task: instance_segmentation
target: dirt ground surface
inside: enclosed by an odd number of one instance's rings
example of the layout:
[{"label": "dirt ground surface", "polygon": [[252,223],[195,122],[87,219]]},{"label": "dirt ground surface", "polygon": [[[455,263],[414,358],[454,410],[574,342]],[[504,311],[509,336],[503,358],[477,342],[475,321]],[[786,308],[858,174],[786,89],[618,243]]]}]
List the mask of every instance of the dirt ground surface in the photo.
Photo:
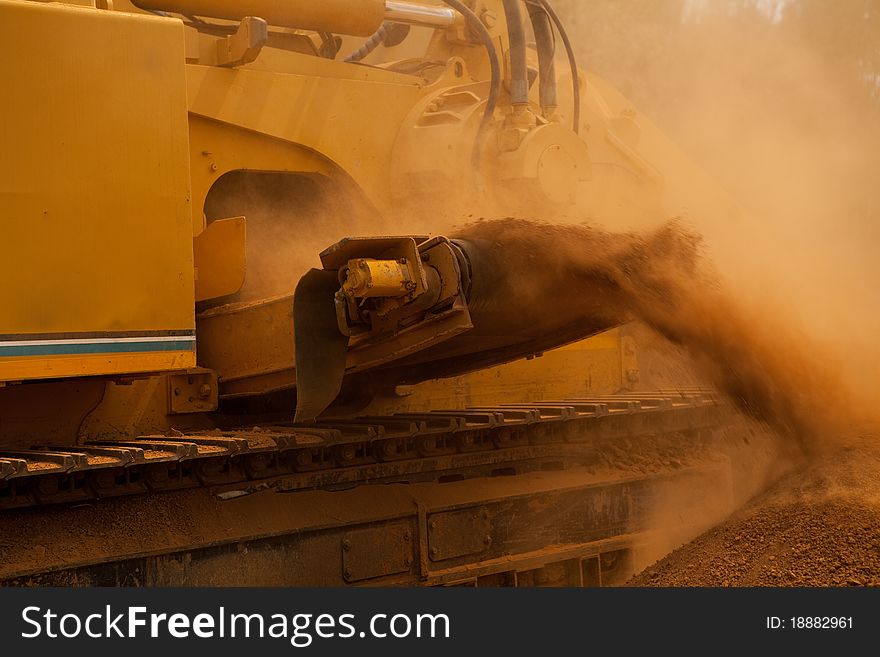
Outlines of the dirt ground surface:
[{"label": "dirt ground surface", "polygon": [[626,584],[632,586],[880,586],[880,431],[862,431],[858,435],[840,442],[781,479],[771,488],[737,511],[726,520],[642,571]]}]

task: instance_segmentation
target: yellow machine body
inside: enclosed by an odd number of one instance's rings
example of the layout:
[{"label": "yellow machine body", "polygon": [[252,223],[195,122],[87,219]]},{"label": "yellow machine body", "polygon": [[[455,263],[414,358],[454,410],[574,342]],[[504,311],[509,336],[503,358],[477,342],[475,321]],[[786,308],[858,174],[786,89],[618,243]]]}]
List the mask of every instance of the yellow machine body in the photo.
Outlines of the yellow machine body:
[{"label": "yellow machine body", "polygon": [[[601,275],[561,265],[555,246],[583,222],[616,231],[646,228],[688,209],[725,220],[730,208],[688,193],[701,174],[608,83],[570,66],[538,1],[464,0],[467,13],[435,0],[0,0],[0,392],[0,584],[199,585],[593,585],[625,581],[643,544],[676,533],[651,525],[673,482],[697,491],[664,517],[688,518],[689,508],[726,509],[730,484],[720,461],[682,465],[665,447],[690,445],[703,455],[717,421],[715,398],[703,390],[641,393],[636,336]],[[643,436],[638,463],[654,452],[667,467],[656,472],[618,454]],[[548,222],[540,232],[531,223],[516,240],[521,218]],[[512,17],[536,32],[533,48]],[[510,219],[468,226],[481,217]]]},{"label": "yellow machine body", "polygon": [[[341,15],[342,3],[293,3],[268,23],[230,2],[79,1],[70,4],[0,0],[0,69],[9,92],[0,108],[0,210],[4,271],[0,281],[0,442],[26,446],[45,437],[73,442],[120,433],[133,435],[211,424],[207,416],[220,402],[290,390],[296,382],[292,303],[293,286],[326,246],[348,235],[437,234],[467,216],[517,215],[634,228],[685,208],[681,185],[664,186],[663,164],[672,161],[679,180],[686,180],[684,158],[607,83],[583,72],[578,75],[581,103],[579,135],[571,130],[572,94],[562,59],[558,57],[559,109],[542,117],[534,87],[525,121],[502,96],[476,168],[470,159],[489,85],[488,62],[460,20],[440,29],[416,25],[402,44],[389,44],[358,64],[342,60],[364,40],[354,37],[381,21],[381,2],[369,2],[369,16]],[[607,393],[633,386],[639,378],[634,346],[618,329],[555,351],[447,380],[388,389],[374,399],[372,411],[423,410],[434,404],[486,403]],[[501,54],[509,49],[500,0],[483,0],[474,4]],[[155,15],[139,7],[212,13],[210,22]],[[333,59],[320,54],[329,43],[340,51]],[[337,30],[344,36],[328,41],[321,28]],[[284,4],[252,2],[247,9]]]},{"label": "yellow machine body", "polygon": [[150,16],[106,12],[62,5],[2,0],[0,10],[0,74],[6,87],[0,125],[0,222],[3,274],[0,278],[0,382],[187,369],[195,365],[195,328],[191,217],[183,28],[179,23]]}]

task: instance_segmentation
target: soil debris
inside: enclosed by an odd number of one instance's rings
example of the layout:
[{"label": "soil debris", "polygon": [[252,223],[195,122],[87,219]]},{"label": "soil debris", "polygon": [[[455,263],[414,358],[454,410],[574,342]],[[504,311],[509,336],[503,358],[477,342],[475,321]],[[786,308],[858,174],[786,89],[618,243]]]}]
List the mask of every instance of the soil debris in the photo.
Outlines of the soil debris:
[{"label": "soil debris", "polygon": [[880,586],[880,435],[871,433],[849,438],[826,456],[783,478],[772,488],[735,513],[723,523],[704,533],[638,574],[627,583],[632,586]]},{"label": "soil debris", "polygon": [[797,329],[792,319],[767,313],[757,314],[730,294],[702,252],[700,236],[673,219],[652,232],[614,234],[583,225],[553,225],[519,219],[483,220],[465,227],[458,235],[464,239],[490,241],[505,251],[511,271],[501,273],[504,280],[520,281],[542,291],[555,287],[541,281],[553,280],[559,290],[558,296],[534,295],[533,302],[549,314],[573,304],[583,304],[585,319],[595,323],[597,307],[608,316],[602,319],[611,324],[636,318],[691,354],[698,368],[715,387],[726,394],[748,415],[768,423],[781,435],[794,440],[807,452],[821,451],[822,441],[838,432],[838,418],[846,416],[847,395],[836,369],[821,358],[822,350]]}]

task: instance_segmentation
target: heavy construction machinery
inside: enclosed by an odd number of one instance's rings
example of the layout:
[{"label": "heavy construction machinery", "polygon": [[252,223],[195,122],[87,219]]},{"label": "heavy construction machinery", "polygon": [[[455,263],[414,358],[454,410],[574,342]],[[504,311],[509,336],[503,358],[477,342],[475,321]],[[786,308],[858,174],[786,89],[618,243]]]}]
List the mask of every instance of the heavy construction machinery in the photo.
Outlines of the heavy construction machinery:
[{"label": "heavy construction machinery", "polygon": [[[567,304],[564,277],[511,278],[503,233],[493,242],[464,240],[452,226],[469,217],[514,215],[632,227],[679,211],[683,204],[659,172],[681,162],[668,143],[607,84],[578,70],[564,25],[545,0],[321,0],[72,0],[68,3],[0,0],[0,67],[8,93],[1,109],[0,214],[4,266],[0,347],[0,582],[195,584],[606,583],[623,574],[634,546],[644,539],[655,488],[675,480],[713,482],[705,496],[725,498],[723,465],[609,473],[595,465],[607,446],[658,435],[699,443],[718,422],[717,399],[702,391],[636,393],[639,377],[633,341],[597,300]],[[560,300],[549,315],[530,304],[536,296]]]}]

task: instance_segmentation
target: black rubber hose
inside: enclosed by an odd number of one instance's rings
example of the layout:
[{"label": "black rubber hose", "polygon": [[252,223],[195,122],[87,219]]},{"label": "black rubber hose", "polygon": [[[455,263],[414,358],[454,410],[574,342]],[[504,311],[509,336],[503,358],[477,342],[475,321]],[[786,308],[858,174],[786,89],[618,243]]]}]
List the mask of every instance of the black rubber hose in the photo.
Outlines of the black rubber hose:
[{"label": "black rubber hose", "polygon": [[483,136],[491,123],[500,93],[501,83],[501,70],[497,53],[490,34],[473,11],[458,0],[443,0],[444,3],[462,14],[475,34],[486,49],[490,65],[490,90],[475,142],[472,154],[472,160],[475,166],[479,166],[480,153]]},{"label": "black rubber hose", "polygon": [[358,62],[375,50],[376,47],[382,42],[386,35],[391,23],[385,22],[354,52],[345,57],[344,62]]},{"label": "black rubber hose", "polygon": [[534,34],[538,56],[539,70],[539,89],[540,105],[546,117],[558,106],[557,93],[557,85],[555,67],[555,43],[552,26],[548,12],[535,0],[525,0]]},{"label": "black rubber hose", "polygon": [[507,26],[510,49],[510,96],[511,104],[515,106],[528,105],[528,96],[529,92],[528,73],[526,57],[526,42],[524,25],[520,5],[520,0],[503,0],[503,6]]},{"label": "black rubber hose", "polygon": [[573,89],[573,132],[579,133],[580,111],[580,93],[578,68],[572,45],[564,26],[562,22],[547,0],[537,0],[546,11],[555,25],[563,42],[568,58],[571,74]]}]

